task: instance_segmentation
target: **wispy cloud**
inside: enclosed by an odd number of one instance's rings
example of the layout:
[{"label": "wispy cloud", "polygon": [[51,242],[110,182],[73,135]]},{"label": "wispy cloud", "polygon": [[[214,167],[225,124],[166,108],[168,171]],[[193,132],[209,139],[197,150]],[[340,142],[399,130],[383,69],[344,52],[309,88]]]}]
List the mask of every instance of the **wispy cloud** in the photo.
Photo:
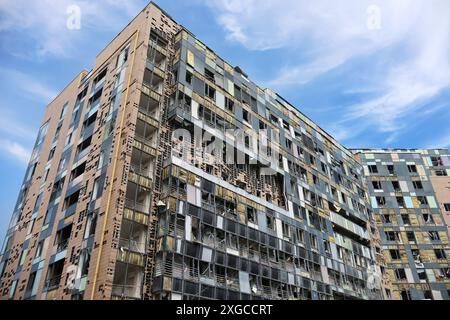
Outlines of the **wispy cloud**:
[{"label": "wispy cloud", "polygon": [[20,89],[21,93],[24,93],[28,95],[28,97],[39,102],[48,103],[52,100],[57,96],[57,91],[52,89],[47,85],[43,83],[41,79],[37,79],[30,75],[16,70],[0,67],[1,76],[0,77],[1,78],[9,83],[9,85],[13,90]]},{"label": "wispy cloud", "polygon": [[[450,2],[446,0],[425,1],[411,0],[390,1],[386,0],[337,1],[275,0],[260,1],[256,0],[216,0],[207,2],[217,16],[217,21],[228,33],[228,40],[240,43],[249,50],[283,49],[287,58],[285,62],[280,63],[280,72],[265,81],[267,85],[284,91],[307,84],[324,77],[331,71],[345,66],[354,75],[359,67],[366,73],[359,76],[361,81],[355,83],[355,79],[343,76],[339,81],[347,84],[346,92],[358,97],[357,102],[336,105],[336,117],[333,121],[332,128],[341,138],[348,139],[363,133],[367,127],[373,127],[379,132],[387,135],[385,143],[392,143],[402,135],[398,132],[409,128],[414,124],[407,120],[419,114],[430,116],[449,104],[444,103],[430,109],[426,109],[436,96],[450,87]],[[375,19],[380,24],[373,25],[370,19]],[[352,64],[357,62],[358,66],[352,68]]]},{"label": "wispy cloud", "polygon": [[[144,6],[147,1],[139,0],[122,1],[116,0],[98,0],[94,1],[82,0],[41,0],[37,1],[21,0],[0,0],[0,29],[3,45],[8,47],[8,54],[30,58],[49,56],[68,57],[73,53],[78,46],[82,45],[94,30],[98,31],[116,29],[124,26],[129,18],[139,12]],[[73,17],[74,11],[68,10],[71,6],[77,6],[80,10],[80,29],[71,29],[67,27],[68,20]],[[15,36],[16,32],[21,32],[25,40],[28,51],[24,52],[21,48],[16,48]]]},{"label": "wispy cloud", "polygon": [[12,141],[3,139],[0,139],[0,149],[8,155],[13,159],[18,161],[22,164],[24,164],[28,163],[30,155],[30,150],[25,147],[19,143],[17,142]]}]

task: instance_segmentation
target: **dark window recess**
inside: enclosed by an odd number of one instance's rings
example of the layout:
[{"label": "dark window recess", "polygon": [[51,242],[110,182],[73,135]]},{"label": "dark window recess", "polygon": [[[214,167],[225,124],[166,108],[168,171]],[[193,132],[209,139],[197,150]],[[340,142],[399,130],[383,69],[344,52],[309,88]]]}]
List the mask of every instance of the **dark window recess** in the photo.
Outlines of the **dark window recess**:
[{"label": "dark window recess", "polygon": [[57,248],[57,252],[60,252],[66,249],[67,249],[68,242],[70,238],[72,229],[72,224],[71,224],[67,226],[58,231],[55,238],[55,245]]},{"label": "dark window recess", "polygon": [[89,118],[85,120],[83,124],[83,128],[87,128],[88,127],[93,123],[96,121],[97,117],[97,112],[94,113],[94,114],[89,117]]},{"label": "dark window recess", "polygon": [[388,250],[390,251],[390,255],[393,260],[397,260],[401,258],[400,253],[400,251],[396,249],[391,249],[393,250]]},{"label": "dark window recess", "polygon": [[395,172],[394,165],[387,165],[387,167],[389,174],[394,174]]},{"label": "dark window recess", "polygon": [[79,198],[80,192],[81,191],[77,191],[65,199],[64,206],[64,210],[68,209],[68,208],[77,203]]},{"label": "dark window recess", "polygon": [[413,181],[413,185],[415,189],[423,189],[423,186],[421,181]]},{"label": "dark window recess", "polygon": [[107,73],[107,68],[106,68],[102,70],[93,81],[93,86],[95,87],[99,82],[104,79]]},{"label": "dark window recess", "polygon": [[233,100],[228,98],[229,97],[225,97],[225,106],[227,110],[232,111],[234,110],[234,102]]},{"label": "dark window recess", "polygon": [[90,136],[81,143],[79,144],[77,148],[77,152],[80,153],[86,149],[86,148],[90,146],[91,142],[92,136]]},{"label": "dark window recess", "polygon": [[98,90],[89,100],[89,107],[90,107],[96,104],[96,103],[101,97],[103,90]]},{"label": "dark window recess", "polygon": [[368,168],[369,172],[372,173],[378,173],[378,170],[376,165],[369,165]]},{"label": "dark window recess", "polygon": [[248,111],[244,109],[243,112],[243,120],[249,122],[249,113]]},{"label": "dark window recess", "polygon": [[400,268],[399,269],[395,269],[395,273],[396,277],[398,280],[402,280],[406,279],[406,274],[404,269]]},{"label": "dark window recess", "polygon": [[49,160],[53,159],[56,149],[56,146],[52,148],[49,153],[48,161],[51,161]]},{"label": "dark window recess", "polygon": [[188,84],[192,84],[192,77],[193,77],[192,73],[191,73],[188,71],[186,71],[186,76],[185,80]]},{"label": "dark window recess", "polygon": [[205,75],[205,78],[213,82],[215,81],[214,75],[215,76],[214,72],[212,72],[208,69],[206,67],[204,71]]},{"label": "dark window recess", "polygon": [[85,172],[86,164],[86,162],[84,162],[78,166],[73,170],[72,171],[71,176],[71,180],[73,180],[80,176],[81,175]]},{"label": "dark window recess", "polygon": [[211,99],[215,99],[215,89],[207,84],[205,82],[205,95]]}]

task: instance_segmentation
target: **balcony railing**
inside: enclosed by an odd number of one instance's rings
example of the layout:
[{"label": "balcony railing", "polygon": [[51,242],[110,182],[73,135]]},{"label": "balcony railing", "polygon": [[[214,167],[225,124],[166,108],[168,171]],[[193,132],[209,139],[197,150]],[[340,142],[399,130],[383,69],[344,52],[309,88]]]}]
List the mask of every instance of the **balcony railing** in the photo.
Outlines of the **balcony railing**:
[{"label": "balcony railing", "polygon": [[141,299],[141,286],[137,285],[124,285],[114,284],[112,287],[112,296],[116,298],[123,299]]},{"label": "balcony railing", "polygon": [[148,208],[149,206],[148,204],[140,203],[132,199],[125,199],[125,206],[130,209],[146,213],[148,212]]},{"label": "balcony railing", "polygon": [[69,239],[67,239],[62,241],[58,243],[57,242],[56,249],[56,253],[62,252],[63,251],[67,249],[69,241]]},{"label": "balcony railing", "polygon": [[125,239],[121,238],[123,239],[119,239],[119,245],[120,247],[129,251],[141,253],[145,253],[145,242],[139,242],[129,239]]}]

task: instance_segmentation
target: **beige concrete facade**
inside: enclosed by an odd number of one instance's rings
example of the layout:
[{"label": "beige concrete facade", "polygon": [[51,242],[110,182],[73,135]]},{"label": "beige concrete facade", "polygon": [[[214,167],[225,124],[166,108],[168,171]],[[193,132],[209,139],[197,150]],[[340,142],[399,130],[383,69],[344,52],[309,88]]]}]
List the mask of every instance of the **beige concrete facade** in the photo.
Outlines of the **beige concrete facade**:
[{"label": "beige concrete facade", "polygon": [[[117,35],[97,57],[92,71],[83,71],[47,107],[43,122],[48,124],[45,137],[36,154],[36,161],[31,161],[33,173],[30,179],[25,181],[21,193],[24,199],[23,204],[18,203],[6,240],[2,258],[4,267],[0,295],[4,299],[77,299],[80,294],[86,299],[112,299],[113,280],[118,251],[132,146],[135,144],[134,133],[148,52],[153,44],[150,32],[170,39],[181,27],[152,2],[138,14],[129,25]],[[68,214],[67,200],[63,198],[69,189],[79,186],[76,209]],[[71,224],[70,235],[64,235],[68,240],[62,251],[58,249],[58,231]],[[93,213],[97,216],[95,232],[89,238],[85,236],[86,224]],[[62,180],[57,199],[50,199],[55,183]],[[78,119],[86,119],[76,127],[71,119],[77,113],[74,107],[78,107]],[[73,171],[80,163],[85,170],[73,180]],[[61,171],[58,162],[62,154],[70,154],[65,160],[64,167]],[[37,196],[41,191],[39,201],[42,205],[37,212],[33,212]],[[163,96],[166,89],[163,78],[159,91],[159,97]],[[85,88],[84,97],[80,107],[77,100]],[[52,278],[50,266],[57,269],[57,277]],[[164,70],[158,70],[164,78],[171,76]],[[102,192],[97,200],[92,196],[93,192]],[[81,271],[80,262],[83,258],[85,271]],[[96,179],[104,180],[103,184],[95,185]],[[52,214],[51,223],[47,223],[46,217]],[[46,235],[40,245],[44,231],[49,228]],[[47,212],[54,203],[53,213]],[[96,83],[96,79],[99,75],[103,78]],[[126,56],[126,61],[121,61],[119,66],[119,60]],[[157,128],[158,118],[153,123]],[[19,217],[18,222],[14,221],[14,217]],[[64,105],[64,115],[60,116]],[[145,259],[145,255],[141,255],[140,259]],[[111,112],[118,113],[112,117]],[[84,148],[80,153],[80,145]]]}]

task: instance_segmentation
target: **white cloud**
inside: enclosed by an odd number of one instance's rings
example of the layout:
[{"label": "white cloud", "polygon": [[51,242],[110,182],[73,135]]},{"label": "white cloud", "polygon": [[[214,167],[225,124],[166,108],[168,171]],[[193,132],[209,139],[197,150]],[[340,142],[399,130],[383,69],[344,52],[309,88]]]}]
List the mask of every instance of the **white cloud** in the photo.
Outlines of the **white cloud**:
[{"label": "white cloud", "polygon": [[[84,41],[91,36],[93,31],[97,31],[114,29],[119,30],[135,15],[143,8],[146,2],[142,0],[121,1],[117,0],[98,0],[94,1],[82,0],[41,0],[37,1],[21,0],[0,0],[0,11],[2,18],[0,22],[0,32],[4,33],[2,41],[7,41],[8,52],[13,55],[30,58],[48,56],[69,57],[77,46],[83,45]],[[81,29],[68,29],[66,25],[71,13],[66,10],[73,5],[79,6],[81,15]],[[4,32],[22,32],[26,39],[29,52],[25,53],[21,50],[15,48],[14,36],[7,40]],[[30,50],[33,46],[35,50]]]},{"label": "white cloud", "polygon": [[[373,70],[372,74],[361,75],[362,81],[355,86],[353,79],[341,79],[349,83],[348,92],[357,93],[360,85],[370,98],[350,106],[337,106],[339,113],[332,129],[346,139],[361,133],[368,125],[375,125],[379,131],[389,134],[387,142],[392,143],[400,135],[392,133],[412,125],[405,120],[417,113],[426,112],[423,106],[450,85],[450,2],[446,0],[427,1],[423,0],[382,0],[338,1],[318,0],[314,1],[300,0],[269,0],[265,1],[251,0],[216,0],[208,2],[218,21],[228,33],[228,39],[239,43],[251,50],[282,49],[290,53],[288,62],[281,62],[281,71],[265,83],[280,90],[283,86],[301,86],[344,64],[351,70],[353,60],[365,64],[364,70]],[[375,17],[368,9],[373,4],[380,10],[380,29],[368,28],[369,19]],[[383,50],[391,50],[390,54],[382,54]],[[440,108],[434,108],[427,113],[436,112]]]},{"label": "white cloud", "polygon": [[24,164],[28,163],[30,155],[31,154],[29,150],[22,145],[20,143],[8,140],[2,139],[0,139],[0,150],[6,152],[9,156],[23,164]]},{"label": "white cloud", "polygon": [[44,84],[41,80],[33,77],[22,72],[16,70],[5,68],[0,67],[1,77],[4,81],[8,81],[10,87],[14,89],[20,88],[21,94],[25,93],[31,98],[40,102],[48,103],[54,99],[58,95],[57,91],[52,89],[48,86]]}]

